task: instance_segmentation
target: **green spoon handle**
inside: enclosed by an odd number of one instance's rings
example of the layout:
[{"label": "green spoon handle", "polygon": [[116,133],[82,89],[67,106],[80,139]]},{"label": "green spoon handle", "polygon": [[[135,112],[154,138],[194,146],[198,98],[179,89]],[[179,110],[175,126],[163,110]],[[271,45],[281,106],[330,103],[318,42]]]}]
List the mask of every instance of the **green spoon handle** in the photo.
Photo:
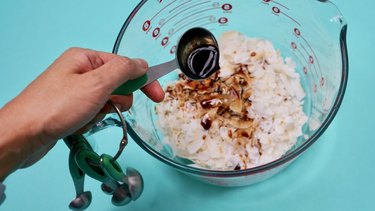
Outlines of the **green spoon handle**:
[{"label": "green spoon handle", "polygon": [[128,95],[154,81],[172,71],[176,69],[178,69],[178,65],[176,61],[173,58],[173,60],[157,65],[153,66],[149,68],[146,74],[136,79],[127,81],[119,87],[112,93],[115,95]]}]

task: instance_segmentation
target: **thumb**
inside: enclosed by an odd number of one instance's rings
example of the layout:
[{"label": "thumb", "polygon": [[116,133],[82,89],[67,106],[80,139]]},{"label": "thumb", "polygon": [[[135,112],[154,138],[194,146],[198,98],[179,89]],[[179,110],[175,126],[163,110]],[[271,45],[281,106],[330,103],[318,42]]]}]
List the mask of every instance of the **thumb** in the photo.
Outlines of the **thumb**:
[{"label": "thumb", "polygon": [[142,59],[132,59],[116,55],[111,59],[106,62],[100,67],[89,72],[91,74],[95,77],[99,77],[101,84],[102,84],[112,91],[128,80],[132,80],[142,76],[147,73],[148,66],[147,62]]}]

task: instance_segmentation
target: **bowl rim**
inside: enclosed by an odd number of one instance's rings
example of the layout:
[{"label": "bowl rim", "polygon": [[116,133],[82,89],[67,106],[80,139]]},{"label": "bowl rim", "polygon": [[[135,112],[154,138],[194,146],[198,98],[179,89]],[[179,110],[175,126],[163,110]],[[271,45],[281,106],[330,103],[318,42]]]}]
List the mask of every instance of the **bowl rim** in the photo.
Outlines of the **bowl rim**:
[{"label": "bowl rim", "polygon": [[[347,32],[347,23],[343,21],[341,31],[340,30],[339,42],[341,50],[342,66],[342,72],[340,85],[337,97],[330,111],[320,127],[313,134],[308,140],[289,153],[271,162],[252,168],[241,170],[233,170],[225,171],[204,169],[180,164],[167,157],[164,156],[144,142],[142,140],[126,120],[126,123],[129,134],[138,145],[144,150],[160,161],[181,171],[202,176],[215,177],[232,177],[252,175],[261,173],[278,167],[290,162],[297,157],[314,143],[317,141],[320,136],[324,133],[335,117],[342,103],[347,85],[349,70],[349,64],[347,46],[346,38]],[[112,52],[117,54],[125,31],[133,18],[139,10],[148,0],[142,0],[134,9],[127,18],[118,34]],[[334,5],[338,11],[338,9],[331,1],[320,1],[323,2],[328,2]]]}]

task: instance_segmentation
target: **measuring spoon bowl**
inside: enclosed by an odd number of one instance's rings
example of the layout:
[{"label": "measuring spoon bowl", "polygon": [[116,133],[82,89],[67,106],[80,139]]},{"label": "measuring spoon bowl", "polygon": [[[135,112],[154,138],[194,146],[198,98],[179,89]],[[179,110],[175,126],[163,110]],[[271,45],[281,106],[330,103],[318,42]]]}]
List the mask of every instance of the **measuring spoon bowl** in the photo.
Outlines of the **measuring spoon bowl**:
[{"label": "measuring spoon bowl", "polygon": [[127,176],[123,178],[125,183],[128,185],[130,194],[133,201],[137,200],[140,196],[142,193],[144,188],[144,184],[143,179],[141,175],[136,169],[129,167],[126,170],[126,172]]},{"label": "measuring spoon bowl", "polygon": [[127,184],[123,184],[115,190],[112,197],[112,204],[116,206],[123,206],[129,204],[132,200],[131,195],[128,188]]},{"label": "measuring spoon bowl", "polygon": [[83,210],[87,208],[91,203],[92,199],[92,195],[90,191],[85,191],[87,192],[84,192],[77,194],[76,198],[70,202],[69,207],[71,210]]}]

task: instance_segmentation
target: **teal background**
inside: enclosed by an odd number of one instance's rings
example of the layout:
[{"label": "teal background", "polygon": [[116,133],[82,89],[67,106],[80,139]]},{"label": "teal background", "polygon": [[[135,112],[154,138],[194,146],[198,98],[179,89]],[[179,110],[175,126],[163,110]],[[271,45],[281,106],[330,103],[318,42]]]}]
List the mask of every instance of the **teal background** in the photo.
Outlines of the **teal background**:
[{"label": "teal background", "polygon": [[[375,31],[374,14],[375,2],[370,0],[354,1],[336,1],[335,2],[342,12],[348,23],[348,44],[350,68],[349,81],[344,101],[335,119],[322,138],[309,149],[295,162],[280,174],[262,183],[251,186],[238,188],[222,188],[204,184],[191,179],[177,172],[143,152],[132,140],[121,159],[124,163],[138,169],[143,175],[146,186],[141,198],[125,207],[115,207],[111,204],[109,196],[102,193],[98,183],[88,178],[85,187],[93,192],[93,201],[88,210],[180,210],[305,210],[375,210],[375,139],[371,136],[374,131],[375,107],[374,69],[375,43],[373,39]],[[0,107],[20,92],[68,47],[77,46],[110,52],[119,31],[124,21],[138,1],[134,0],[119,0],[105,1],[93,0],[67,1],[27,0],[0,0]],[[7,198],[0,210],[16,211],[21,210],[68,210],[67,206],[75,194],[72,181],[68,172],[68,151],[64,143],[60,142],[44,159],[32,167],[18,171],[5,180]],[[118,146],[117,140],[108,140],[113,142],[112,150]],[[12,129],[10,125],[3,125],[0,121],[0,126]]]}]

